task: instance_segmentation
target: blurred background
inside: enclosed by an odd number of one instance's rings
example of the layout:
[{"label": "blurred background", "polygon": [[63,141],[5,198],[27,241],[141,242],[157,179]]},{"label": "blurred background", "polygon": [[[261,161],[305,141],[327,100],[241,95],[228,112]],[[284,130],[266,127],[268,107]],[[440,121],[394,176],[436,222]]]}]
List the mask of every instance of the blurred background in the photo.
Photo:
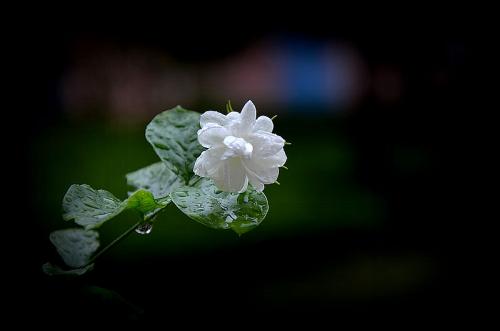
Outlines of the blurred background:
[{"label": "blurred background", "polygon": [[[35,29],[25,41],[35,54],[33,67],[38,92],[27,152],[31,249],[29,263],[30,291],[22,298],[48,322],[56,315],[74,319],[83,314],[99,319],[153,321],[182,319],[184,315],[252,319],[262,316],[325,316],[334,319],[348,313],[376,313],[381,316],[404,312],[441,314],[456,291],[445,237],[452,221],[448,219],[444,160],[450,141],[445,129],[462,113],[467,51],[462,32],[444,21],[414,28],[411,23],[374,22],[334,24],[327,20],[308,25],[301,21],[279,25],[271,20],[252,19],[230,27],[223,21],[207,22],[186,30],[178,20],[152,23],[143,17],[140,23],[95,24],[91,22]],[[79,279],[63,280],[42,275],[41,266],[45,261],[59,261],[47,235],[54,230],[71,226],[61,219],[61,200],[71,183],[83,183],[110,191],[119,198],[127,197],[125,174],[158,160],[144,137],[145,126],[157,113],[178,105],[200,112],[223,109],[229,98],[236,111],[250,98],[261,115],[276,116],[275,131],[293,144],[286,147],[288,169],[280,172],[280,185],[265,186],[271,210],[259,228],[241,237],[227,231],[215,231],[190,220],[171,205],[157,220],[150,235],[134,234],[99,259],[93,272]],[[101,227],[101,241],[103,246],[135,222],[136,215],[127,213]]]}]

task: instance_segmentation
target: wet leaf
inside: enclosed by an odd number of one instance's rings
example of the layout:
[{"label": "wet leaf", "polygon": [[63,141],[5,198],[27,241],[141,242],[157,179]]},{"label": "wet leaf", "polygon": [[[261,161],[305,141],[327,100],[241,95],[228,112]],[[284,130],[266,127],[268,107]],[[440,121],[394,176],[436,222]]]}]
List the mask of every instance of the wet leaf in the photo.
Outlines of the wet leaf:
[{"label": "wet leaf", "polygon": [[240,235],[253,229],[259,225],[265,217],[269,208],[267,199],[263,192],[258,192],[250,188],[245,193],[232,193],[220,191],[214,184],[212,180],[202,178],[192,187],[186,186],[179,189],[171,194],[172,199],[175,204],[181,211],[194,220],[206,226],[216,229],[231,229]]}]

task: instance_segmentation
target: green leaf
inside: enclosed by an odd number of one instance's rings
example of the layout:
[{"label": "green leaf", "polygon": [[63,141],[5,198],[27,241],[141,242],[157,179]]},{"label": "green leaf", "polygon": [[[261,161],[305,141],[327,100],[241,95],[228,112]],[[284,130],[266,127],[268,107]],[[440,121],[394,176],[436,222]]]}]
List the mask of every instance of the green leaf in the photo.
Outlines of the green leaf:
[{"label": "green leaf", "polygon": [[144,218],[149,218],[152,214],[165,207],[170,201],[170,199],[161,199],[155,200],[151,192],[143,190],[139,190],[133,193],[128,199],[121,201],[110,193],[104,190],[96,190],[86,184],[80,185],[75,184],[71,186],[63,199],[63,220],[73,220],[87,230],[97,228],[107,221],[111,219],[127,209],[134,209],[141,213]]},{"label": "green leaf", "polygon": [[206,226],[216,229],[231,229],[240,235],[253,229],[259,225],[265,217],[269,208],[266,196],[262,192],[258,192],[249,187],[247,191],[241,194],[236,193],[222,192],[214,185],[212,180],[203,178],[192,187],[188,186],[182,187],[171,193],[172,200],[181,211],[194,220]]},{"label": "green leaf", "polygon": [[183,182],[170,170],[167,167],[164,162],[159,162],[133,172],[126,175],[128,185],[135,187],[137,189],[143,189],[148,190],[153,194],[156,199],[167,197],[173,190],[183,185]]},{"label": "green leaf", "polygon": [[144,219],[149,218],[152,214],[156,214],[160,210],[164,208],[170,202],[170,198],[165,198],[160,201],[155,200],[153,195],[151,192],[143,190],[139,190],[134,193],[126,200],[122,203],[126,205],[126,209],[134,209],[140,212]]},{"label": "green leaf", "polygon": [[94,267],[94,263],[88,265],[81,268],[65,270],[56,265],[54,265],[49,262],[43,264],[42,267],[43,272],[48,275],[53,276],[57,275],[70,276],[80,276],[93,269]]},{"label": "green leaf", "polygon": [[153,147],[157,154],[172,172],[183,179],[186,185],[193,175],[193,170],[194,162],[201,153],[204,148],[198,143],[197,132],[200,128],[199,122],[200,118],[200,114],[196,112],[187,110],[177,105],[177,107],[163,112],[156,116],[149,124],[146,129],[146,138]]},{"label": "green leaf", "polygon": [[95,231],[89,231],[78,228],[68,229],[55,231],[51,233],[49,237],[51,242],[56,248],[59,254],[67,265],[73,268],[80,268],[84,266],[89,262],[92,255],[99,247],[99,234]]},{"label": "green leaf", "polygon": [[88,229],[97,228],[105,222],[117,215],[124,210],[126,206],[117,198],[107,191],[103,190],[95,190],[87,184],[82,185],[74,184],[69,189],[63,199],[63,220],[70,220],[74,219],[76,223]]}]

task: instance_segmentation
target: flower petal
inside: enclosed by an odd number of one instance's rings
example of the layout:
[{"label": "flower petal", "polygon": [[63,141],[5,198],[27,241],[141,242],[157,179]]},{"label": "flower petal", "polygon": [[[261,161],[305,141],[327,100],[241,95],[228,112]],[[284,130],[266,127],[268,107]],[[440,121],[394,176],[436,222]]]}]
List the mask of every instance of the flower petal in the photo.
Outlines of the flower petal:
[{"label": "flower petal", "polygon": [[226,124],[223,126],[225,127],[234,135],[238,135],[240,131],[240,113],[235,111],[233,111],[226,115]]},{"label": "flower petal", "polygon": [[202,152],[195,162],[193,170],[195,174],[201,177],[209,177],[216,173],[220,164],[220,159],[225,149],[218,147],[216,148],[212,148]]},{"label": "flower petal", "polygon": [[208,148],[222,144],[225,137],[229,135],[229,131],[225,128],[217,124],[213,123],[207,123],[202,129],[198,130],[198,140],[200,144],[204,147]]},{"label": "flower petal", "polygon": [[243,139],[232,136],[228,136],[224,138],[223,143],[227,149],[223,155],[222,159],[226,159],[231,157],[240,156],[248,158],[252,156],[253,146],[247,142]]},{"label": "flower petal", "polygon": [[259,181],[265,184],[269,184],[274,183],[277,179],[279,175],[279,167],[268,168],[270,167],[265,167],[257,163],[256,163],[254,159],[246,159],[242,161],[244,165],[250,180],[254,177]]},{"label": "flower petal", "polygon": [[225,160],[219,168],[217,172],[212,177],[217,187],[223,191],[230,192],[240,192],[248,183],[246,172],[239,158],[230,158],[232,159]]},{"label": "flower petal", "polygon": [[272,156],[276,154],[284,147],[285,141],[282,137],[272,133],[261,131],[252,133],[248,138],[247,141],[253,145],[253,154],[257,157],[264,158]]},{"label": "flower petal", "polygon": [[262,182],[261,183],[257,177],[247,173],[248,179],[253,188],[258,192],[262,192],[264,189],[264,185]]},{"label": "flower petal", "polygon": [[249,180],[247,176],[245,176],[245,181],[242,189],[239,190],[238,193],[242,193],[246,191],[248,187]]},{"label": "flower petal", "polygon": [[256,110],[255,106],[252,101],[248,101],[244,106],[241,112],[240,121],[240,129],[247,131],[251,130],[251,129],[254,124],[256,120]]},{"label": "flower petal", "polygon": [[255,162],[263,166],[264,167],[281,167],[286,163],[287,157],[283,148],[282,148],[275,154],[271,156],[264,158],[255,158]]},{"label": "flower petal", "polygon": [[[240,118],[240,113],[235,111],[231,111],[233,112],[228,113],[226,117],[227,121],[230,122],[238,121]],[[227,124],[229,124],[228,122]]]},{"label": "flower petal", "polygon": [[200,126],[203,127],[209,123],[214,123],[223,126],[226,124],[227,119],[225,115],[219,112],[213,111],[208,111],[200,115]]},{"label": "flower petal", "polygon": [[254,131],[259,131],[259,130],[267,132],[272,132],[274,127],[272,120],[269,117],[265,116],[261,116],[257,118],[257,119],[254,126]]}]

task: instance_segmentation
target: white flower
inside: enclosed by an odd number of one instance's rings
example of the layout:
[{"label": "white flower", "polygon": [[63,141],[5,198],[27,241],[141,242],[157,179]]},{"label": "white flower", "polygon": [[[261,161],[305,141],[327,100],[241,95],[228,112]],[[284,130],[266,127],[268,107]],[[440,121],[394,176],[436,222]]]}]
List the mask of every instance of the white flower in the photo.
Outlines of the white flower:
[{"label": "white flower", "polygon": [[265,116],[261,116],[256,119],[256,109],[252,101],[248,101],[240,113],[233,111],[226,115],[213,111],[208,111],[202,114],[200,120],[201,128],[198,132],[198,139],[200,144],[208,149],[201,153],[194,165],[194,172],[197,176],[212,178],[219,189],[229,192],[244,192],[249,182],[256,191],[263,191],[264,185],[276,182],[279,174],[279,168],[285,164],[287,158],[283,148],[286,141],[281,137],[272,133],[273,123],[271,119]]}]

